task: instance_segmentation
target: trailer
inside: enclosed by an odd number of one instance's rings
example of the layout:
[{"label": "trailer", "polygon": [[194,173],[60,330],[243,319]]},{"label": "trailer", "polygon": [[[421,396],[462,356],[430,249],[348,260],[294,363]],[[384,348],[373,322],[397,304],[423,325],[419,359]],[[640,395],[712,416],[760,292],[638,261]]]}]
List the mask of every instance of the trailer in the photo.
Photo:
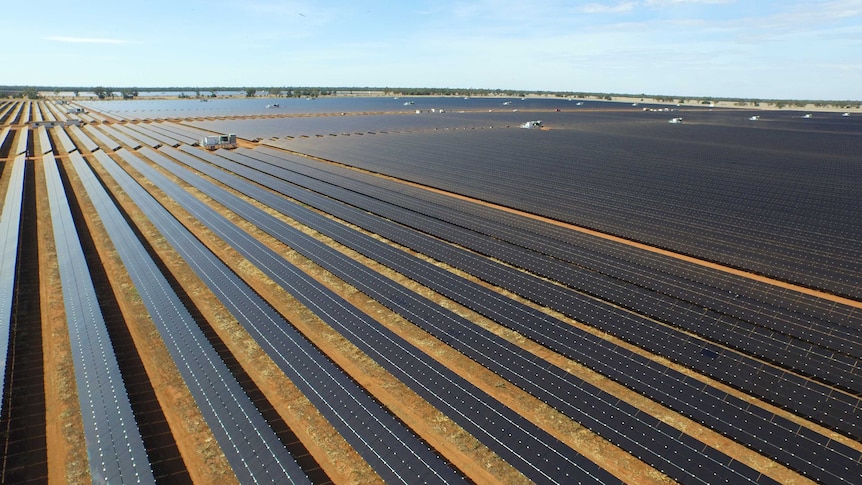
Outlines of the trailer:
[{"label": "trailer", "polygon": [[232,149],[237,147],[236,134],[230,134],[226,135],[220,135],[206,136],[201,139],[200,144],[202,147],[208,150],[215,150],[221,148]]}]

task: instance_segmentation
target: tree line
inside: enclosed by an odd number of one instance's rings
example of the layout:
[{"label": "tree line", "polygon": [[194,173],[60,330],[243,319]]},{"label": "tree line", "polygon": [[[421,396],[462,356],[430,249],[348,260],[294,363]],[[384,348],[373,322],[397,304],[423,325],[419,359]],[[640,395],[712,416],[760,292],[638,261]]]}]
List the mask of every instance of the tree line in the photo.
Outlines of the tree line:
[{"label": "tree line", "polygon": [[655,95],[646,94],[557,91],[469,88],[401,87],[358,87],[354,86],[334,87],[293,87],[289,86],[277,87],[268,86],[256,87],[132,87],[114,88],[102,86],[93,87],[71,86],[0,86],[0,98],[14,98],[39,99],[42,93],[53,93],[57,97],[61,91],[73,93],[76,98],[83,93],[101,99],[133,99],[145,92],[177,92],[180,98],[192,98],[186,92],[193,93],[195,98],[216,97],[218,91],[245,92],[247,97],[254,97],[262,94],[266,96],[293,98],[312,98],[335,95],[341,92],[368,92],[381,93],[387,96],[496,96],[523,97],[529,95],[537,95],[578,98],[582,99],[593,98],[612,100],[618,97],[652,99],[662,102],[679,103],[711,101],[722,101],[731,102],[738,106],[757,106],[770,104],[780,108],[800,108],[810,105],[817,107],[850,108],[862,108],[862,103],[858,100],[801,100],[734,98]]}]

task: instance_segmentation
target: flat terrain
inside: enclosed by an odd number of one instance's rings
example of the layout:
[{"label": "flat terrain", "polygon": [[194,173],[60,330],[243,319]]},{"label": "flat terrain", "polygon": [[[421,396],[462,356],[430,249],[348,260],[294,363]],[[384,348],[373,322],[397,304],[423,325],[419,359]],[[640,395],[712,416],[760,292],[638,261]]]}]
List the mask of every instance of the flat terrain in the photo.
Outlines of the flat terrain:
[{"label": "flat terrain", "polygon": [[[66,234],[81,247],[129,401],[154,481],[161,483],[242,483],[250,477],[267,481],[289,469],[272,459],[257,469],[240,463],[284,447],[308,482],[319,483],[441,482],[856,483],[862,474],[862,229],[856,208],[862,206],[862,125],[857,114],[754,111],[659,105],[548,99],[368,99],[286,100],[273,109],[263,100],[80,102],[86,113],[73,114],[54,101],[0,102],[0,184],[0,212],[22,188],[19,236],[14,244],[8,315],[0,314],[0,329],[9,334],[1,424],[4,450],[1,473],[5,482],[89,483],[99,477],[86,431],[94,418],[81,412],[87,378],[79,369],[66,317],[73,288],[60,282],[59,268],[67,259],[55,249],[47,155],[54,157],[74,224]],[[207,404],[186,363],[217,355],[230,387],[243,396],[234,403]],[[191,331],[153,305],[136,272],[145,261],[188,316]],[[248,416],[279,447],[256,452],[225,417]],[[203,135],[236,132],[240,146],[211,152],[194,145]],[[198,333],[197,350],[176,354],[173,337]],[[543,120],[543,129],[519,129],[528,120]]]}]

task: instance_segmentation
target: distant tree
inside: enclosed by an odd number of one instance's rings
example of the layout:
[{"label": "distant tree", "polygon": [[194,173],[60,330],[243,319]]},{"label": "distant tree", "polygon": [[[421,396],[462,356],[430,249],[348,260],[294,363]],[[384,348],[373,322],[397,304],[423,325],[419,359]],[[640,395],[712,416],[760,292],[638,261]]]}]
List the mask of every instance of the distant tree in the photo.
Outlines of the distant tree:
[{"label": "distant tree", "polygon": [[22,95],[27,98],[30,99],[39,99],[40,97],[38,91],[33,87],[28,87],[23,90]]},{"label": "distant tree", "polygon": [[246,91],[246,97],[251,98],[251,97],[255,97],[256,91],[256,89],[252,88],[247,88]]},{"label": "distant tree", "polygon": [[99,99],[103,99],[107,96],[107,92],[106,88],[100,86],[98,87],[93,88],[93,92]]},{"label": "distant tree", "polygon": [[214,98],[218,96],[217,95],[215,91],[216,90],[212,90],[210,96],[210,97]]},{"label": "distant tree", "polygon": [[125,89],[121,90],[122,99],[132,99],[138,96],[139,92],[135,89]]},{"label": "distant tree", "polygon": [[76,99],[79,95],[79,91],[77,90],[76,90],[72,92],[74,93],[73,94]]}]

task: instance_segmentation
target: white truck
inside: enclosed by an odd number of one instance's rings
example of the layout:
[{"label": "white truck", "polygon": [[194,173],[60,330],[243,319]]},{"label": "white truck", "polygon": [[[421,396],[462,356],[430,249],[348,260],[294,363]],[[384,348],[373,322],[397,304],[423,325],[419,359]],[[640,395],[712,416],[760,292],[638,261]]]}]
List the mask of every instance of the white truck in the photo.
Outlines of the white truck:
[{"label": "white truck", "polygon": [[530,129],[539,129],[543,128],[543,125],[541,120],[536,120],[532,121],[529,121],[521,124],[520,126],[521,128]]}]

